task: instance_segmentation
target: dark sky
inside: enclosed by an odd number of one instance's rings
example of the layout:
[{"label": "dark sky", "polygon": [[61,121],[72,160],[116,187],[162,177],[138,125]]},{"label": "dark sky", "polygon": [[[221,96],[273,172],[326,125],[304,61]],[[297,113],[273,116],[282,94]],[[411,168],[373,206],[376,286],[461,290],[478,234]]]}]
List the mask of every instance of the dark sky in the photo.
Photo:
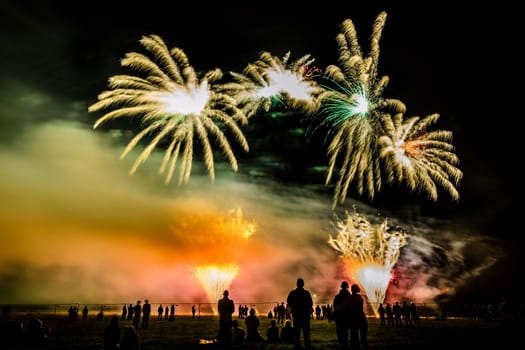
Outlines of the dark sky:
[{"label": "dark sky", "polygon": [[[520,71],[516,64],[520,42],[515,40],[518,26],[517,13],[503,2],[478,2],[474,5],[440,1],[323,1],[309,5],[303,1],[244,2],[242,6],[219,2],[177,2],[151,1],[140,3],[113,1],[21,1],[7,0],[0,3],[0,73],[1,87],[0,102],[5,105],[0,120],[2,144],[15,143],[18,134],[30,127],[56,119],[72,121],[91,127],[94,117],[59,109],[36,113],[29,107],[16,107],[17,115],[13,114],[18,87],[30,85],[71,102],[72,110],[85,110],[106,87],[107,77],[124,72],[118,61],[128,52],[141,50],[139,40],[142,35],[159,34],[170,47],[178,46],[185,51],[196,70],[206,71],[218,67],[225,71],[242,69],[264,50],[281,57],[289,50],[295,58],[310,53],[320,68],[337,63],[336,36],[344,19],[353,19],[364,52],[368,52],[370,28],[381,10],[388,14],[380,45],[379,75],[388,75],[391,80],[383,95],[402,100],[407,106],[407,114],[423,116],[435,113],[441,114],[438,126],[453,131],[456,149],[464,175],[459,188],[461,199],[455,204],[445,195],[437,204],[393,189],[380,196],[370,205],[392,212],[405,206],[418,206],[418,213],[427,216],[444,217],[481,234],[521,243],[523,239],[520,225],[522,182],[517,170],[523,157],[518,142],[519,114],[512,91],[519,88],[512,85]],[[301,160],[309,166],[321,165],[325,160],[320,145],[289,145],[279,148],[265,138],[255,143],[254,154],[265,148],[283,153],[281,168],[273,174],[284,181],[307,181]],[[260,133],[280,132],[265,125]]]}]

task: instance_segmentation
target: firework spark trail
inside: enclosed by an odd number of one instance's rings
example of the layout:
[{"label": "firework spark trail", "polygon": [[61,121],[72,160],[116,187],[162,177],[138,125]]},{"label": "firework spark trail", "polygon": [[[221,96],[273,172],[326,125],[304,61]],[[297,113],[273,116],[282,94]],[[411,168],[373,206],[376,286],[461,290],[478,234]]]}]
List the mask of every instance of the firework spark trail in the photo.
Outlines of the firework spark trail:
[{"label": "firework spark trail", "polygon": [[277,103],[300,110],[312,112],[318,108],[316,97],[324,90],[311,78],[318,70],[312,66],[314,59],[307,54],[294,61],[290,61],[290,52],[286,53],[282,59],[267,52],[262,52],[257,61],[248,65],[242,73],[230,72],[234,81],[222,84],[222,90],[233,97],[249,118],[261,111],[269,112]]},{"label": "firework spark trail", "polygon": [[210,70],[200,79],[184,53],[180,48],[169,49],[158,35],[142,36],[140,43],[152,55],[151,59],[142,53],[128,53],[121,61],[121,65],[137,71],[145,76],[117,75],[109,79],[109,89],[98,95],[98,101],[88,108],[88,112],[96,112],[111,108],[115,108],[101,117],[94,123],[94,128],[110,120],[119,118],[140,116],[145,127],[130,141],[122,154],[121,159],[125,157],[140,141],[158,131],[133,164],[130,173],[133,174],[141,164],[147,160],[153,150],[165,139],[169,139],[159,171],[160,175],[166,172],[165,182],[170,183],[177,164],[177,160],[180,154],[179,184],[188,182],[191,170],[195,135],[201,143],[204,154],[204,162],[211,179],[215,178],[213,150],[208,135],[214,136],[234,171],[238,169],[237,161],[229,142],[221,127],[228,129],[246,152],[249,148],[240,126],[247,122],[246,115],[238,108],[234,99],[227,95],[216,91],[213,83],[222,78],[221,69]]},{"label": "firework spark trail", "polygon": [[380,156],[388,173],[387,179],[391,182],[400,182],[405,181],[410,189],[414,191],[418,189],[427,193],[430,199],[436,201],[438,197],[438,192],[436,184],[441,185],[451,196],[455,200],[459,200],[459,194],[456,187],[462,177],[462,172],[456,166],[459,162],[457,155],[453,153],[455,148],[451,143],[453,133],[444,130],[426,131],[428,126],[437,122],[439,115],[433,114],[421,119],[415,116],[404,120],[402,114],[398,113],[392,117],[384,114],[384,128],[385,134],[379,138]]},{"label": "firework spark trail", "polygon": [[411,191],[427,192],[430,199],[437,200],[437,184],[448,191],[454,200],[460,199],[456,188],[463,173],[456,167],[459,161],[450,142],[452,138],[452,132],[442,130],[430,132],[425,130],[428,125],[436,122],[439,117],[436,113],[421,120],[417,116],[403,121],[406,106],[399,100],[384,98],[383,93],[389,80],[388,76],[378,77],[379,43],[386,19],[386,12],[381,12],[375,20],[370,41],[370,53],[364,58],[353,22],[349,20],[343,21],[341,33],[336,37],[339,48],[339,66],[335,65],[328,66],[322,78],[326,81],[325,92],[318,96],[320,103],[319,113],[323,118],[321,125],[327,125],[332,136],[327,152],[329,159],[329,165],[326,177],[326,186],[330,183],[333,176],[337,173],[333,201],[333,209],[339,203],[343,203],[351,186],[355,186],[359,195],[367,195],[371,200],[382,189],[385,173],[388,183],[405,181]]},{"label": "firework spark trail", "polygon": [[364,58],[353,22],[348,19],[343,21],[341,33],[337,35],[336,39],[339,49],[339,65],[331,65],[326,68],[323,78],[327,83],[322,86],[326,89],[318,98],[320,102],[320,114],[324,119],[321,123],[328,126],[333,137],[328,148],[329,165],[326,177],[326,184],[331,183],[334,172],[338,169],[333,201],[333,207],[345,201],[350,185],[355,185],[359,195],[367,194],[371,199],[381,188],[381,171],[379,162],[377,158],[377,141],[376,134],[381,128],[381,115],[386,110],[403,111],[407,108],[400,100],[383,98],[382,94],[389,80],[386,75],[378,79],[379,42],[386,19],[386,12],[381,12],[375,20],[370,41],[370,54]]},{"label": "firework spark trail", "polygon": [[334,223],[337,234],[335,238],[330,234],[328,244],[341,254],[349,275],[359,284],[363,287],[367,298],[371,306],[384,301],[389,283],[392,277],[392,271],[400,255],[400,249],[407,244],[406,235],[402,230],[397,228],[393,229],[388,226],[386,218],[381,224],[373,225],[362,215],[356,212],[348,213],[345,221],[339,220]]},{"label": "firework spark trail", "polygon": [[224,290],[228,289],[231,283],[236,276],[239,270],[238,266],[235,264],[219,264],[215,265],[203,265],[195,267],[195,276],[201,284],[211,304],[212,309],[215,315],[218,313],[216,302],[221,298]]}]

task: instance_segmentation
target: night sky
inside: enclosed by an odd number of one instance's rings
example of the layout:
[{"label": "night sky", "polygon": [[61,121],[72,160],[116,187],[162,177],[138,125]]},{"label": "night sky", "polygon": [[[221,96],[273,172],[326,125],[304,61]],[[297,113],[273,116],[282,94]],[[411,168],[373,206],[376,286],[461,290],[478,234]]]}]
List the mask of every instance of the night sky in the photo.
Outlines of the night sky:
[{"label": "night sky", "polygon": [[[239,297],[256,299],[271,289],[276,299],[294,285],[297,274],[304,274],[307,288],[315,289],[320,297],[336,292],[341,276],[328,247],[314,250],[326,237],[327,223],[332,217],[330,205],[332,188],[324,185],[323,167],[327,164],[322,134],[307,138],[294,132],[305,127],[299,115],[276,119],[261,114],[246,130],[251,152],[237,154],[240,170],[234,174],[220,155],[216,158],[217,180],[211,184],[195,155],[191,183],[184,189],[164,185],[154,159],[133,176],[127,175],[134,157],[118,160],[126,136],[136,131],[134,123],[119,124],[124,136],[117,138],[111,127],[92,130],[93,122],[100,116],[86,112],[113,75],[129,72],[119,65],[126,52],[141,51],[139,40],[143,35],[158,34],[169,46],[183,49],[196,71],[240,71],[264,50],[282,57],[288,50],[295,59],[310,53],[320,69],[338,62],[336,36],[344,19],[353,19],[364,53],[368,53],[371,25],[381,10],[388,14],[380,43],[379,74],[391,77],[384,95],[402,100],[407,106],[407,116],[441,114],[437,127],[451,131],[464,175],[459,187],[460,201],[454,202],[443,192],[436,203],[402,188],[387,188],[371,201],[351,192],[339,212],[357,207],[366,214],[387,216],[429,245],[437,245],[444,252],[462,242],[461,258],[426,256],[430,268],[414,267],[406,278],[427,275],[418,289],[399,286],[393,294],[408,290],[408,296],[417,300],[433,299],[447,288],[457,288],[457,295],[486,287],[487,294],[505,288],[503,295],[518,296],[513,277],[524,265],[512,252],[520,249],[523,242],[519,209],[521,200],[521,148],[517,146],[520,114],[512,94],[513,75],[517,75],[516,13],[502,2],[461,8],[442,2],[377,1],[324,1],[311,6],[272,1],[235,6],[219,2],[171,3],[152,1],[146,3],[87,1],[7,1],[0,3],[0,158],[3,164],[0,173],[0,231],[10,252],[0,256],[0,302],[15,302],[68,300],[117,301],[150,295],[150,301],[181,297],[166,292],[154,295],[152,287],[122,288],[145,259],[157,267],[144,270],[152,279],[162,275],[168,291],[185,284],[181,264],[191,260],[214,244],[173,232],[182,225],[175,216],[192,208],[204,218],[231,206],[242,205],[245,215],[256,219],[260,232],[257,253],[249,256],[246,271],[259,271],[261,264],[268,267],[268,276],[288,263],[276,289],[269,280],[259,292],[249,291],[239,282],[231,287]],[[126,253],[119,242],[126,242],[136,258],[116,264],[117,278],[100,273],[102,267]],[[54,275],[47,290],[33,290],[42,272]],[[94,280],[113,286],[114,293],[89,289]],[[436,278],[447,282],[430,285],[431,275],[441,268],[451,271]],[[320,290],[322,273],[332,279],[327,290]],[[413,247],[403,258],[407,271],[411,254],[424,251]],[[191,252],[197,244],[205,248],[197,254]],[[288,244],[299,240],[302,251]],[[69,295],[57,293],[69,286]],[[281,243],[279,235],[290,238]]]}]

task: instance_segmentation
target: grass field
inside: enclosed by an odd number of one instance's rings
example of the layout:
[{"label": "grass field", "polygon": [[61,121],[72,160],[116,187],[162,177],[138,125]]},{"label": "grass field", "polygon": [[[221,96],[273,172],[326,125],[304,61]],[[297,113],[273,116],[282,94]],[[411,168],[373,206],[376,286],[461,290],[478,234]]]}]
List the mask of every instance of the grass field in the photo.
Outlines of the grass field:
[{"label": "grass field", "polygon": [[[523,321],[493,321],[458,319],[437,320],[432,318],[424,319],[412,327],[380,327],[378,319],[369,318],[369,349],[484,349],[488,348],[503,349],[518,347],[517,338],[523,335],[518,333],[523,331]],[[148,329],[139,329],[143,350],[204,349],[220,349],[213,341],[218,331],[218,319],[212,316],[204,316],[193,319],[189,316],[178,316],[175,321],[159,320],[152,318]],[[109,323],[111,315],[107,315],[100,321],[94,317],[83,320],[68,320],[66,316],[40,316],[39,318],[50,327],[48,344],[41,349],[58,350],[101,350],[103,328]],[[335,323],[324,320],[312,320],[312,348],[317,350],[338,349],[335,332]],[[293,349],[293,345],[277,344],[247,344],[241,349],[273,349],[278,350]],[[28,316],[13,316],[8,322],[11,326],[21,321],[25,323],[29,320]],[[270,321],[265,317],[260,317],[261,322],[260,333],[264,336]],[[122,329],[132,322],[124,320],[119,322]],[[4,320],[2,327],[4,333],[8,326]],[[244,321],[239,318],[239,324],[244,326]]]}]

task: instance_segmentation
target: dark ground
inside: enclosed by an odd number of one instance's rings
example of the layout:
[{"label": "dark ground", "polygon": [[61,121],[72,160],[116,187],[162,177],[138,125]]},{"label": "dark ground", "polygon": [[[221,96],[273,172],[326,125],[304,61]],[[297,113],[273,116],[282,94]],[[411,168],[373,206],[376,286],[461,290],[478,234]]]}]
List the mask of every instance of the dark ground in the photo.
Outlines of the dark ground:
[{"label": "dark ground", "polygon": [[[523,328],[523,320],[508,321],[459,318],[450,318],[443,320],[432,318],[421,319],[419,323],[411,327],[380,327],[378,319],[369,318],[369,349],[405,349],[481,349],[494,348],[499,349],[514,348],[520,332]],[[218,327],[218,320],[214,317],[204,317],[193,319],[188,316],[179,316],[173,323],[165,320],[159,321],[153,318],[148,329],[139,329],[142,342],[142,350],[203,349],[221,349],[214,341]],[[102,321],[92,317],[85,321],[79,320],[68,320],[66,316],[40,316],[50,328],[48,344],[36,348],[51,350],[101,350],[103,328],[109,323],[110,316],[106,315]],[[313,350],[338,349],[335,333],[335,323],[324,320],[312,320],[312,346]],[[2,323],[2,339],[4,343],[0,348],[4,350],[16,349],[6,345],[8,330],[22,322],[26,325],[31,315],[20,315]],[[248,344],[242,349],[293,349],[293,345],[277,344]],[[260,317],[261,322],[260,333],[264,336],[269,320],[265,317]],[[120,322],[121,330],[132,322],[125,320]],[[33,347],[21,347],[21,349],[36,349]],[[244,326],[242,318],[239,323]]]}]

